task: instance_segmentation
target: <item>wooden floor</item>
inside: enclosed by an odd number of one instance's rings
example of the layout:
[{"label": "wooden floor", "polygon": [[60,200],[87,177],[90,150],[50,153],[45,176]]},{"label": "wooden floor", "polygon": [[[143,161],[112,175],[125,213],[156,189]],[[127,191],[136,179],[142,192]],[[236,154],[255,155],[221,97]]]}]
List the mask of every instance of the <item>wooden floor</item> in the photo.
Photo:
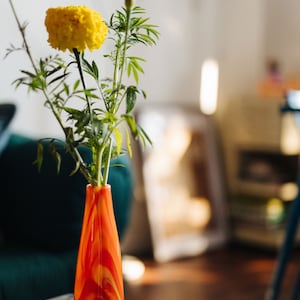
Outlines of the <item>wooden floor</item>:
[{"label": "wooden floor", "polygon": [[[276,253],[245,247],[231,245],[224,249],[211,252],[195,258],[183,259],[177,261],[165,263],[156,263],[151,259],[143,259],[146,266],[146,270],[143,277],[139,280],[134,282],[128,282],[125,284],[126,300],[238,300],[261,300],[265,299],[266,291],[271,279],[275,267]],[[297,270],[298,253],[293,256],[288,268],[282,288],[280,300],[288,300]]]}]

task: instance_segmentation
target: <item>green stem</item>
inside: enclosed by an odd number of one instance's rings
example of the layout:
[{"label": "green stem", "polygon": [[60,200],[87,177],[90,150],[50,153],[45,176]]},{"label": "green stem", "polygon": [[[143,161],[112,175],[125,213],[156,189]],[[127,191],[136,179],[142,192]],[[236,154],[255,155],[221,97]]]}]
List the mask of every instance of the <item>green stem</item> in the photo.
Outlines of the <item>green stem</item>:
[{"label": "green stem", "polygon": [[128,39],[129,30],[131,17],[131,7],[127,7],[126,10],[126,21],[125,36],[123,45],[122,56],[122,65],[119,79],[118,88],[118,94],[121,87],[123,76],[124,71],[126,63],[125,62],[126,54]]},{"label": "green stem", "polygon": [[[97,155],[96,153],[96,158],[97,162],[96,163],[98,172],[97,177],[97,185],[100,186],[104,186],[107,184],[110,164],[112,153],[112,147],[113,145],[111,136],[113,131],[114,130],[109,130],[105,136],[102,143],[102,147],[99,149]],[[103,153],[105,150],[105,145],[107,145],[108,143],[108,152],[107,161],[106,161],[104,166],[103,175],[102,174],[102,159]]]},{"label": "green stem", "polygon": [[22,26],[17,15],[16,11],[12,2],[12,0],[9,0],[9,3],[10,5],[15,19],[20,32],[22,36],[23,41],[24,45],[23,43],[26,52],[35,71],[37,75],[38,72],[37,67],[36,67],[33,59],[31,55],[27,41],[25,34],[24,26],[23,28]]},{"label": "green stem", "polygon": [[80,57],[80,53],[75,47],[73,50],[78,68],[80,77],[85,93],[86,101],[87,101],[88,109],[90,114],[90,118],[92,115],[92,111],[90,102],[89,98],[86,93],[86,87],[84,78],[81,63]]},{"label": "green stem", "polygon": [[[117,89],[118,73],[119,75],[118,68],[120,56],[120,48],[118,47],[116,52],[115,59],[114,69],[113,76],[113,83],[112,90],[115,94],[114,95],[114,100],[116,100],[118,95],[118,93],[114,91]],[[115,108],[113,106],[113,112]]]},{"label": "green stem", "polygon": [[102,146],[101,148],[97,150],[96,158],[97,174],[97,180],[96,185],[98,186],[102,186],[103,184],[103,179],[101,167],[102,165],[102,158],[104,149]]},{"label": "green stem", "polygon": [[[122,51],[121,52],[121,47],[118,47],[116,52],[115,63],[114,71],[113,84],[114,97],[116,105],[114,105],[113,110],[114,114],[115,113],[117,112],[119,108],[121,103],[117,103],[117,99],[121,87],[124,70],[126,64],[125,62],[126,54],[128,39],[130,23],[131,15],[131,7],[127,7],[126,10],[126,19],[125,36],[124,38]],[[121,63],[120,74],[119,71],[119,61],[121,58]]]},{"label": "green stem", "polygon": [[75,162],[78,161],[80,162],[80,166],[79,168],[81,173],[85,178],[88,181],[86,182],[90,182],[91,178],[90,174],[84,166],[85,164],[79,152],[76,148],[72,146],[72,148],[69,152]]},{"label": "green stem", "polygon": [[109,144],[109,150],[108,157],[105,167],[104,165],[103,181],[103,185],[107,185],[108,179],[108,177],[110,165],[112,150],[112,140],[110,137]]}]

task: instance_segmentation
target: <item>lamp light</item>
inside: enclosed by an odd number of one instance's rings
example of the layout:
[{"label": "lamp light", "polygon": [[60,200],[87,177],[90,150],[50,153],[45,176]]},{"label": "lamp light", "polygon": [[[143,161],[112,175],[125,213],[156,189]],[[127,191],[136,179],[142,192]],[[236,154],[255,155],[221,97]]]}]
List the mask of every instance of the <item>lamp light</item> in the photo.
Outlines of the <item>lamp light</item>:
[{"label": "lamp light", "polygon": [[201,69],[201,73],[200,94],[200,110],[205,114],[209,115],[214,114],[217,108],[218,85],[219,69],[217,61],[212,59],[208,59],[204,61]]}]

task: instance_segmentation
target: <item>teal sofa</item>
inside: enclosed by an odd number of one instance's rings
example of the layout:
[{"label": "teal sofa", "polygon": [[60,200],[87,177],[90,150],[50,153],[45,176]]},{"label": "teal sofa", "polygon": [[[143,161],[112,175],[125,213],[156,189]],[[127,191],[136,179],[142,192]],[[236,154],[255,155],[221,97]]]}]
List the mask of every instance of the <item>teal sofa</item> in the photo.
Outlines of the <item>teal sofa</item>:
[{"label": "teal sofa", "polygon": [[[33,162],[36,158],[37,141],[21,135],[14,134],[9,137],[8,143],[0,155],[0,183],[1,187],[0,200],[0,300],[43,300],[67,293],[72,293],[73,289],[77,251],[79,241],[84,204],[86,181],[80,173],[70,176],[74,164],[71,158],[62,149],[62,163],[61,172],[57,174],[55,164],[50,154],[45,150],[44,164],[40,173]],[[109,182],[112,187],[112,194],[117,224],[120,240],[124,235],[130,215],[133,189],[132,170],[129,159],[122,157],[112,163],[119,165],[111,167]],[[86,148],[79,149],[85,160],[90,160],[90,155]]]}]

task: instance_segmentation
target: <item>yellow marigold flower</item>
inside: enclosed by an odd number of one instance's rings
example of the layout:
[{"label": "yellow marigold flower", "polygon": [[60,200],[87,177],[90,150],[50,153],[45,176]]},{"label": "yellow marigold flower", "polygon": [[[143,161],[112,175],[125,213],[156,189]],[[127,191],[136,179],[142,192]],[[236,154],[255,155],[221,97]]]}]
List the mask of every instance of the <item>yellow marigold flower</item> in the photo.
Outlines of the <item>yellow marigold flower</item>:
[{"label": "yellow marigold flower", "polygon": [[65,7],[49,8],[46,13],[45,24],[48,34],[48,43],[54,48],[65,52],[67,49],[72,52],[75,47],[80,53],[87,48],[91,51],[99,48],[104,42],[106,38],[108,29],[101,15],[97,12],[92,10],[86,6],[67,6]]}]

